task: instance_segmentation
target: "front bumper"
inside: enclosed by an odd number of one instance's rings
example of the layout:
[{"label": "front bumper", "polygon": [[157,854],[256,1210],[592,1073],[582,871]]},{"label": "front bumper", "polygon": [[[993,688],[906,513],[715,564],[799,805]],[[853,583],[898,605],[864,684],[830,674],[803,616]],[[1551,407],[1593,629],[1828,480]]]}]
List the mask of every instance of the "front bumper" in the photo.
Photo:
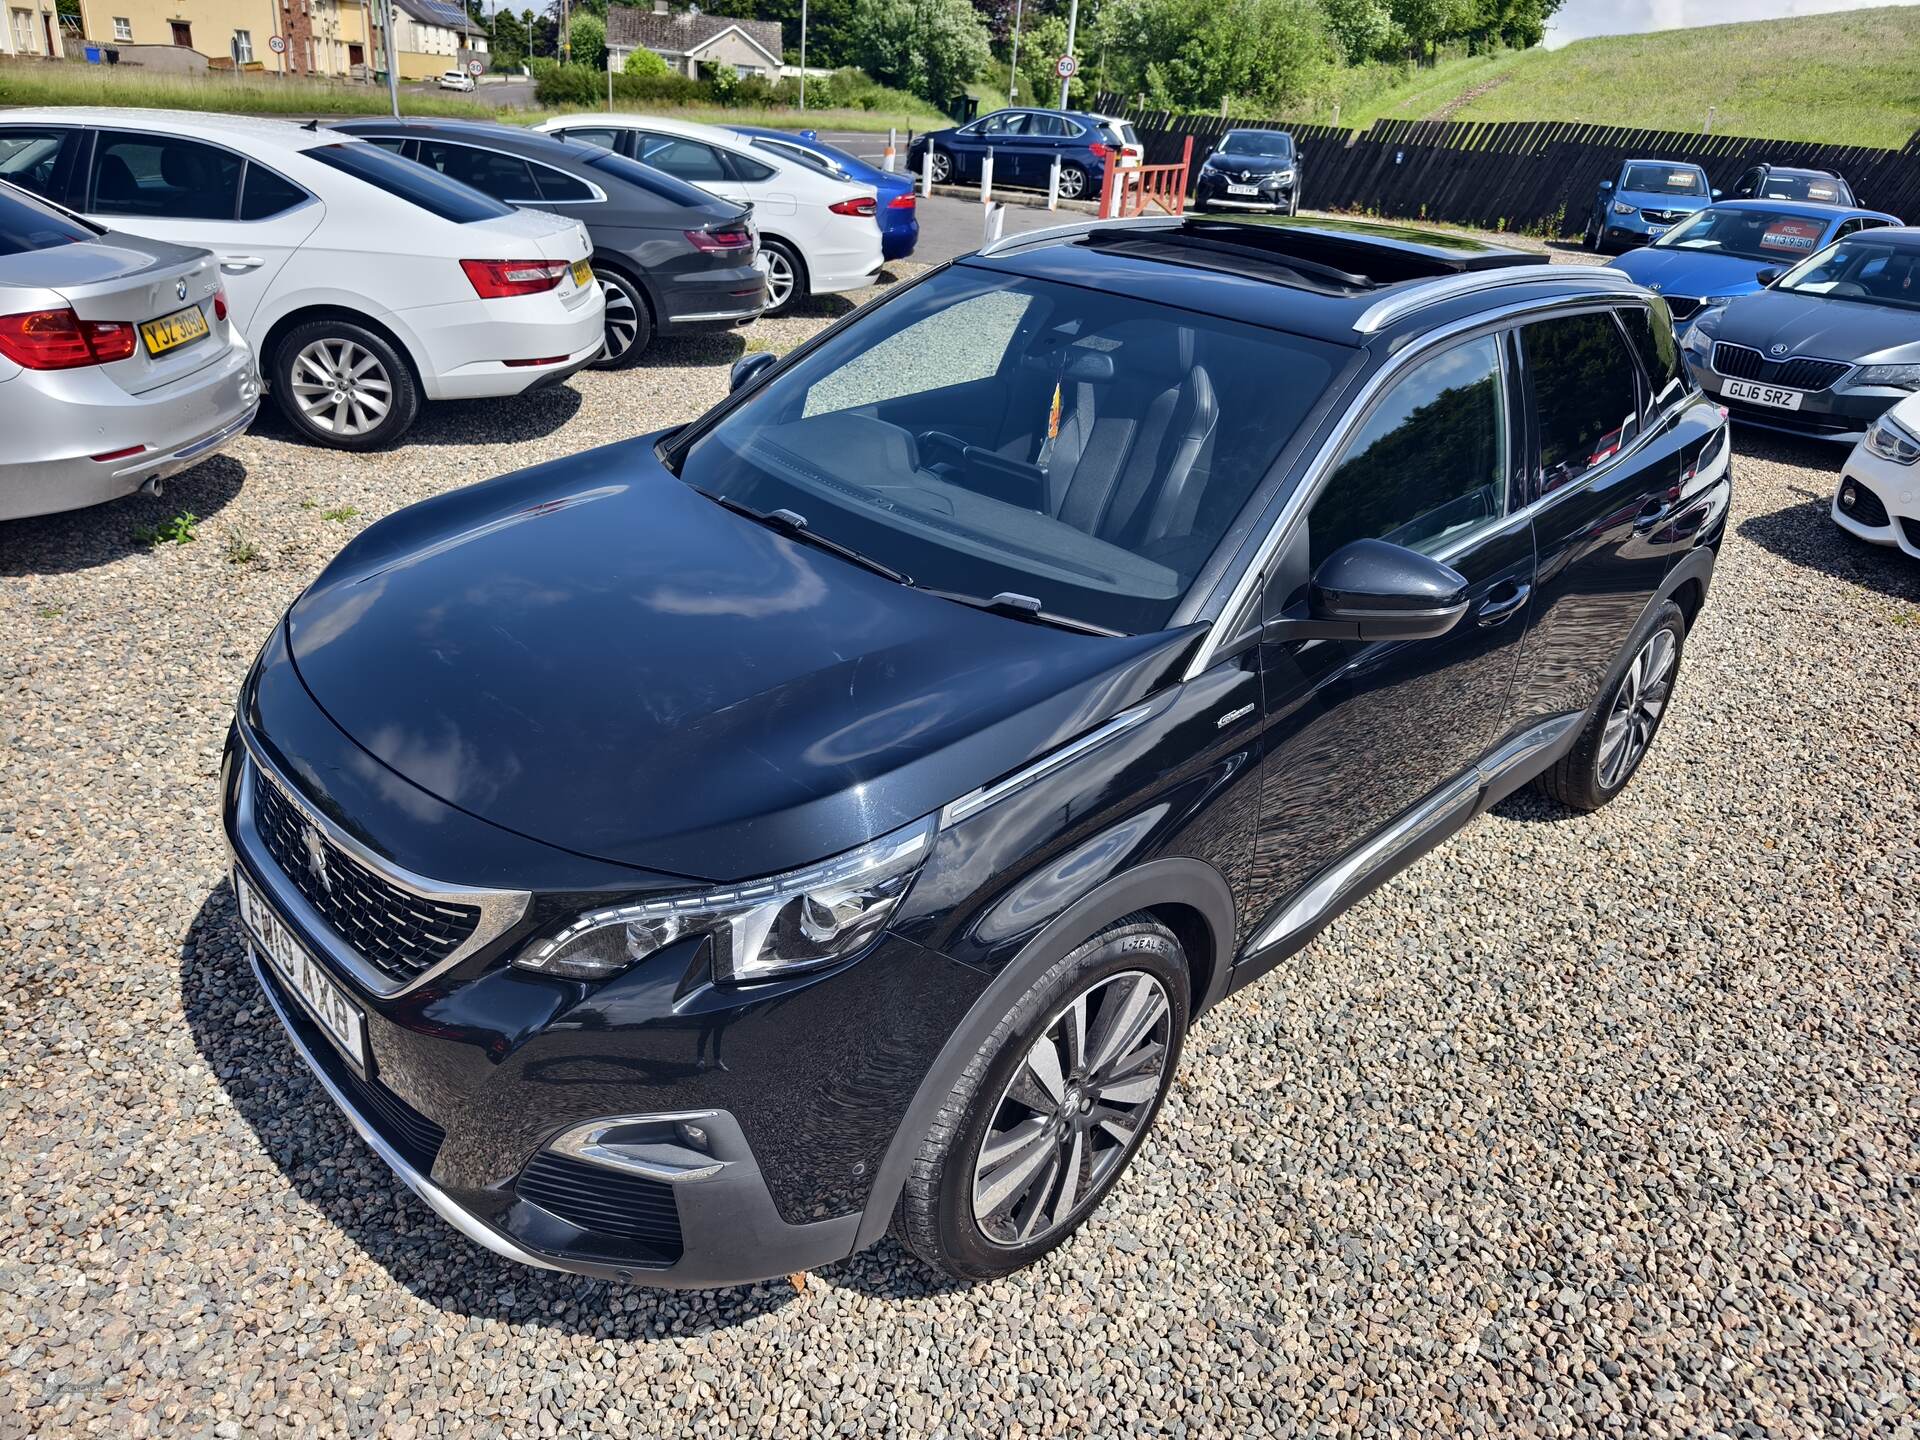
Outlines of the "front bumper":
[{"label": "front bumper", "polygon": [[1835,524],[1866,542],[1898,549],[1920,560],[1920,464],[1904,466],[1872,455],[1861,445],[1848,457],[1829,509]]},{"label": "front bumper", "polygon": [[1845,443],[1857,443],[1874,420],[1911,392],[1882,386],[1846,387],[1844,383],[1819,391],[1803,391],[1799,409],[1790,410],[1728,398],[1723,392],[1728,380],[1695,350],[1683,350],[1689,372],[1697,384],[1722,405],[1738,424],[1816,440]]},{"label": "front bumper", "polygon": [[1257,182],[1261,193],[1251,196],[1230,194],[1227,189],[1228,181],[1203,173],[1196,182],[1195,203],[1223,208],[1262,212],[1285,211],[1292,208],[1297,179],[1280,185]]}]

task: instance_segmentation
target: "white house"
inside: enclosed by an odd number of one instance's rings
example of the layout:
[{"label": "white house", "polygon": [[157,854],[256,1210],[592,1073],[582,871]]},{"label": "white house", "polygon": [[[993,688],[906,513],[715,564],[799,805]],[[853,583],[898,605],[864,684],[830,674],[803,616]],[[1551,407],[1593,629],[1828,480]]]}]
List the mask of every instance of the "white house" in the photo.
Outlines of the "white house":
[{"label": "white house", "polygon": [[703,67],[727,66],[742,78],[779,79],[783,66],[781,25],[777,22],[703,14],[696,5],[674,12],[666,0],[654,0],[651,12],[620,5],[609,6],[606,23],[609,66],[618,70],[635,49],[648,49],[661,56],[672,71],[697,79]]}]

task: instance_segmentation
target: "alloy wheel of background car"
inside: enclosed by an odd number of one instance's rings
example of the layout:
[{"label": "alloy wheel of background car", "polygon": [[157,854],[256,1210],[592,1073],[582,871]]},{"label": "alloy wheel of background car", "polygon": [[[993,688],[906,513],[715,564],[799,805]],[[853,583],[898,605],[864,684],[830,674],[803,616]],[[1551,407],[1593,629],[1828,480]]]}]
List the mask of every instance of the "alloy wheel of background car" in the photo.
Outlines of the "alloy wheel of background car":
[{"label": "alloy wheel of background car", "polygon": [[1110,924],[1055,963],[1014,1002],[949,1092],[911,1167],[895,1213],[895,1231],[921,1260],[951,1276],[976,1280],[994,1278],[1029,1264],[1077,1231],[1121,1175],[1150,1127],[1178,1065],[1192,987],[1184,953],[1173,933],[1147,913],[1134,913]]},{"label": "alloy wheel of background car", "polygon": [[1059,196],[1064,199],[1078,199],[1085,193],[1088,183],[1087,173],[1077,165],[1063,164],[1060,169],[1059,186]]},{"label": "alloy wheel of background car", "polygon": [[1669,600],[1658,605],[1650,625],[1633,641],[1632,659],[1612,687],[1595,706],[1582,733],[1569,752],[1537,778],[1536,785],[1543,792],[1573,809],[1594,810],[1622,792],[1646,755],[1671,700],[1686,635],[1686,617],[1678,605]]},{"label": "alloy wheel of background car", "polygon": [[420,400],[410,370],[386,340],[368,330],[345,321],[323,320],[298,326],[280,341],[274,366],[273,387],[279,409],[303,436],[336,448],[365,451],[391,442],[412,426]]},{"label": "alloy wheel of background car", "polygon": [[633,283],[617,272],[601,269],[595,272],[606,303],[605,345],[591,368],[606,370],[625,368],[639,358],[652,338],[652,321],[645,299]]},{"label": "alloy wheel of background car", "polygon": [[804,292],[804,265],[796,253],[782,241],[770,240],[763,243],[766,265],[768,304],[765,314],[774,315],[785,313],[795,304]]},{"label": "alloy wheel of background car", "polygon": [[951,157],[944,152],[935,149],[932,156],[931,169],[933,182],[939,184],[950,183],[953,173],[953,163]]}]

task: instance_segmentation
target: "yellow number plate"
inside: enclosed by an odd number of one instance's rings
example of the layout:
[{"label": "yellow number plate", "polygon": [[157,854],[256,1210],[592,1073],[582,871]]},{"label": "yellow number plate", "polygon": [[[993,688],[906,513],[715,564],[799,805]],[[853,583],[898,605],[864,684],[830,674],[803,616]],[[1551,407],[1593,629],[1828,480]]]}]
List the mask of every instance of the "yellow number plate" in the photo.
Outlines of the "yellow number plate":
[{"label": "yellow number plate", "polygon": [[593,273],[590,265],[587,261],[583,260],[572,264],[572,277],[577,286],[584,288],[593,282]]},{"label": "yellow number plate", "polygon": [[141,323],[140,330],[149,355],[157,355],[207,335],[209,327],[199,306],[194,305],[162,317]]}]

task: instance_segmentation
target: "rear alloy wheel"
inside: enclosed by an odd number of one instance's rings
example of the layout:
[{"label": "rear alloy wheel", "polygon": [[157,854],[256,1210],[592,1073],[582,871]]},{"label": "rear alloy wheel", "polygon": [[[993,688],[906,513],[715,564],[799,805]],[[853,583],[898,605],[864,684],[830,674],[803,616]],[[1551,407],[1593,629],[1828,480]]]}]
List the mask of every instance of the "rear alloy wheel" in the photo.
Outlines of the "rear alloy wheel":
[{"label": "rear alloy wheel", "polygon": [[388,341],[372,331],[345,321],[322,320],[298,326],[281,341],[274,361],[273,387],[280,410],[304,437],[335,448],[364,452],[390,443],[410,429],[420,401],[410,370]]},{"label": "rear alloy wheel", "polygon": [[1063,164],[1060,168],[1058,195],[1063,199],[1076,200],[1082,197],[1088,189],[1089,179],[1086,171],[1076,164]]},{"label": "rear alloy wheel", "polygon": [[763,313],[770,316],[787,313],[805,293],[805,267],[799,256],[786,242],[779,240],[765,240],[762,248],[766,266],[768,305]]},{"label": "rear alloy wheel", "polygon": [[1671,700],[1686,633],[1685,617],[1679,606],[1668,600],[1657,609],[1651,626],[1643,631],[1627,667],[1594,711],[1574,747],[1536,781],[1542,791],[1572,808],[1585,811],[1596,809],[1622,792],[1648,752]]},{"label": "rear alloy wheel", "polygon": [[953,160],[947,153],[935,149],[932,153],[931,170],[933,182],[937,184],[949,184],[953,176]]},{"label": "rear alloy wheel", "polygon": [[636,284],[616,272],[602,269],[595,273],[606,303],[603,351],[592,363],[592,369],[613,370],[627,367],[639,358],[652,338],[653,326],[646,300]]},{"label": "rear alloy wheel", "polygon": [[1187,1022],[1191,979],[1176,937],[1148,914],[1134,914],[1106,927],[1052,967],[1011,1007],[947,1097],[910,1171],[896,1214],[896,1230],[921,1260],[958,1279],[980,1280],[1004,1275],[1041,1257],[1081,1227],[1133,1158],[1156,1114],[1176,1069]]}]

